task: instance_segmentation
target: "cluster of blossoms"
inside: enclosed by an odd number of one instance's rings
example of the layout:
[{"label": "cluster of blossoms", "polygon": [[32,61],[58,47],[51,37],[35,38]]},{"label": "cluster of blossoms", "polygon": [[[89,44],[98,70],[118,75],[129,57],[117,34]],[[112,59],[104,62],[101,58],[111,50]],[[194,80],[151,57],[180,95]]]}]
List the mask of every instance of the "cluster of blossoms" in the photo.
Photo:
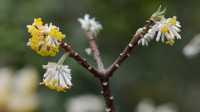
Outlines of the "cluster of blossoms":
[{"label": "cluster of blossoms", "polygon": [[48,24],[44,24],[41,18],[35,18],[33,24],[31,25],[27,25],[28,31],[31,35],[31,37],[28,42],[27,45],[29,46],[35,51],[39,54],[43,56],[54,56],[58,53],[59,49],[59,41],[63,40],[65,37],[65,36],[61,31],[60,33],[59,28],[54,25],[51,24],[53,23]]},{"label": "cluster of blossoms", "polygon": [[[43,56],[55,56],[59,51],[60,43],[65,37],[65,35],[61,32],[57,26],[51,24],[44,24],[41,18],[36,18],[33,23],[32,25],[28,25],[27,28],[28,28],[28,32],[31,34],[31,38],[29,40],[27,44],[29,46],[35,51],[39,54]],[[150,41],[154,39],[158,42],[161,41],[166,43],[167,44],[173,45],[175,43],[175,39],[181,39],[181,36],[179,34],[181,30],[181,26],[180,23],[175,16],[170,18],[166,18],[162,15],[165,11],[166,10],[161,11],[161,7],[152,15],[151,19],[154,23],[144,36],[144,37],[139,40],[137,44],[147,45]],[[52,89],[58,91],[64,91],[71,88],[72,85],[71,80],[71,71],[67,65],[63,65],[65,59],[66,59],[67,55],[65,53],[61,58],[58,63],[54,63],[50,62],[46,65],[43,66],[46,71],[44,75],[43,81],[44,82],[40,83]],[[101,29],[102,31],[102,25],[93,18],[90,18],[90,15],[86,14],[83,18],[79,18],[78,20],[80,23],[82,28],[86,33],[91,34],[93,38],[94,37],[98,34]],[[86,51],[89,55],[92,52],[91,49],[86,49]],[[140,33],[144,31],[143,27],[136,32]]]},{"label": "cluster of blossoms", "polygon": [[[54,25],[51,24],[53,23],[48,24],[44,24],[41,18],[36,18],[33,23],[32,25],[28,25],[27,28],[28,28],[28,32],[31,34],[31,38],[29,40],[27,44],[29,46],[35,51],[39,54],[43,56],[55,56],[59,51],[60,44],[58,43],[61,41],[65,38],[65,35],[61,32],[60,32],[59,28]],[[44,69],[46,69],[46,73],[44,75],[43,82],[40,84],[43,84],[51,89],[53,89],[59,91],[64,91],[67,89],[71,88],[72,85],[71,80],[71,71],[68,67],[67,65],[63,65],[66,56],[65,53],[61,59],[62,61],[58,63],[53,63],[51,62],[47,64],[49,65],[43,65]]]},{"label": "cluster of blossoms", "polygon": [[96,18],[90,18],[90,16],[91,15],[87,14],[83,17],[85,18],[79,18],[78,21],[80,22],[82,29],[86,31],[87,32],[89,32],[96,36],[101,29],[102,31],[102,27],[103,28],[101,24],[94,19]]},{"label": "cluster of blossoms", "polygon": [[46,73],[44,74],[44,78],[42,83],[40,84],[43,84],[51,89],[58,91],[65,91],[66,89],[70,89],[72,85],[71,80],[71,71],[67,65],[62,65],[55,63],[48,63],[48,64],[43,66],[44,69],[46,69]]},{"label": "cluster of blossoms", "polygon": [[[138,44],[146,45],[147,46],[149,42],[155,38],[156,41],[159,42],[161,41],[167,43],[165,44],[173,45],[175,43],[175,39],[181,39],[181,37],[179,33],[180,33],[181,29],[180,30],[181,26],[179,20],[178,22],[176,16],[174,16],[170,18],[165,18],[165,17],[160,15],[161,13],[162,15],[165,11],[158,12],[161,10],[159,8],[159,11],[155,13],[152,17],[152,19],[155,23],[148,31],[144,36],[143,38],[138,41]],[[138,32],[140,31],[142,30],[138,30]],[[157,14],[159,15],[156,15]]]},{"label": "cluster of blossoms", "polygon": [[[58,43],[61,41],[65,38],[65,35],[61,32],[60,32],[59,28],[51,24],[44,24],[41,18],[35,18],[33,24],[27,26],[28,30],[28,31],[31,35],[31,37],[28,42],[27,45],[31,47],[34,51],[43,56],[55,56],[59,51],[60,44]],[[41,84],[46,86],[51,89],[58,91],[65,91],[71,88],[72,85],[71,80],[72,79],[71,75],[71,71],[68,66],[69,65],[63,65],[65,58],[66,60],[67,55],[65,53],[58,62],[59,63],[50,62],[42,67],[47,70],[44,74],[43,80]],[[87,32],[89,32],[93,34],[93,35],[97,35],[97,33],[102,29],[102,25],[95,21],[95,18],[90,18],[88,14],[86,14],[83,19],[79,18],[78,20],[81,24],[82,28]]]}]

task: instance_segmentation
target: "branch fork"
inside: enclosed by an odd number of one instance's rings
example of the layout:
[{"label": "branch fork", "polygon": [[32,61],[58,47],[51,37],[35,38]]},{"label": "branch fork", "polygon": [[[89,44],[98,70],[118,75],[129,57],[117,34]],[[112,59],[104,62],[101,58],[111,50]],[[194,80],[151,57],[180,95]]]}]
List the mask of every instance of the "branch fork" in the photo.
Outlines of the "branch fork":
[{"label": "branch fork", "polygon": [[141,32],[136,32],[136,33],[132,38],[128,44],[125,48],[119,55],[116,59],[109,67],[105,69],[100,54],[100,52],[96,43],[96,37],[90,32],[86,32],[86,36],[87,38],[91,49],[95,60],[97,65],[97,67],[94,67],[88,63],[86,59],[81,56],[68,44],[63,41],[60,42],[60,46],[70,55],[68,56],[72,58],[76,61],[83,67],[87,70],[95,77],[99,80],[101,87],[101,93],[104,97],[106,103],[106,107],[105,111],[108,112],[116,112],[114,105],[114,98],[112,95],[110,87],[110,79],[115,71],[118,69],[119,69],[120,65],[129,57],[131,52],[137,47],[138,43],[138,42],[148,31],[154,23],[155,22],[151,20],[150,19],[144,27],[143,27]]}]

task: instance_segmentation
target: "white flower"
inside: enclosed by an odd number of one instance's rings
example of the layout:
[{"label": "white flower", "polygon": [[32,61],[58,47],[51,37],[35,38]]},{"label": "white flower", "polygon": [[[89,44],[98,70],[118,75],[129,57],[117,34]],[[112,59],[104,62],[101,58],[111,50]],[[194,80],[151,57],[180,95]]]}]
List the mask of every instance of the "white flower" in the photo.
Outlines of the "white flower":
[{"label": "white flower", "polygon": [[176,107],[172,104],[164,104],[159,106],[158,106],[155,112],[177,112],[177,111]]},{"label": "white flower", "polygon": [[14,90],[15,94],[17,93],[19,94],[30,95],[34,93],[35,93],[37,87],[38,79],[38,75],[37,71],[34,68],[28,67],[26,68],[25,68],[21,70],[18,72],[17,73],[16,77],[14,81]]},{"label": "white flower", "polygon": [[156,106],[155,106],[154,102],[150,99],[145,99],[140,102],[139,103],[136,109],[136,112],[177,112],[177,110],[175,106],[176,105],[174,105],[170,103],[163,104]]},{"label": "white flower", "polygon": [[149,99],[145,99],[141,101],[140,101],[136,109],[136,112],[154,112],[156,109],[153,101]]},{"label": "white flower", "polygon": [[[144,46],[148,46],[148,44],[153,38],[155,34],[155,33],[151,28],[145,36],[144,34],[144,37],[139,40],[138,43],[138,44],[142,44]],[[138,29],[137,33],[142,32],[143,29],[139,28],[141,29]]]},{"label": "white flower", "polygon": [[13,81],[12,78],[13,74],[12,70],[5,68],[0,68],[0,107],[5,106],[8,102],[10,99],[11,90],[12,82]]},{"label": "white flower", "polygon": [[161,41],[166,43],[167,44],[173,45],[175,43],[175,39],[181,39],[181,37],[179,33],[181,30],[180,31],[181,26],[179,20],[178,22],[175,16],[171,18],[167,18],[167,19],[163,17],[160,21],[156,21],[155,24],[155,26],[154,24],[150,30],[149,28],[149,30],[141,40],[139,40],[139,43],[142,43],[142,45],[148,45],[148,42],[153,39],[155,38],[156,41],[159,42]]},{"label": "white flower", "polygon": [[11,99],[8,104],[9,112],[32,112],[36,111],[39,106],[39,102],[38,95],[36,94],[29,95],[17,94],[13,94],[11,97]]},{"label": "white flower", "polygon": [[70,100],[68,99],[66,103],[66,112],[103,112],[105,105],[104,107],[104,102],[102,98],[98,96],[94,95],[80,95],[82,96],[78,96],[70,99]]},{"label": "white flower", "polygon": [[191,58],[199,54],[200,52],[200,34],[197,35],[185,46],[183,50],[183,54],[189,58]]},{"label": "white flower", "polygon": [[98,35],[96,34],[102,29],[102,25],[98,22],[94,19],[96,18],[90,18],[90,15],[86,14],[85,14],[84,18],[79,18],[78,21],[80,22],[82,29],[86,30],[85,31],[93,33],[94,35]]},{"label": "white flower", "polygon": [[44,78],[42,83],[40,84],[43,84],[50,88],[51,89],[59,91],[65,91],[66,89],[70,89],[72,85],[71,80],[72,79],[71,76],[71,71],[67,65],[65,65],[49,62],[48,64],[43,66],[44,69],[46,69],[46,73],[44,74]]}]

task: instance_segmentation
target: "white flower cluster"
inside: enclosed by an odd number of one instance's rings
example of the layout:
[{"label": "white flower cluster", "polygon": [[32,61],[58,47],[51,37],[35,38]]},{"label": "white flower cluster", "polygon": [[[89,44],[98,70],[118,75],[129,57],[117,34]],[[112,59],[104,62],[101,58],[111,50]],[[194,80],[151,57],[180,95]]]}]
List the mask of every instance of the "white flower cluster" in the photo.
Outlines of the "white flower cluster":
[{"label": "white flower cluster", "polygon": [[85,14],[84,18],[79,18],[78,21],[80,22],[82,29],[83,29],[88,32],[91,32],[92,34],[97,35],[100,30],[102,30],[102,28],[103,28],[101,24],[94,19],[96,18],[90,18],[90,15],[89,14]]},{"label": "white flower cluster", "polygon": [[100,97],[95,95],[85,94],[87,95],[82,95],[74,97],[70,98],[72,99],[67,99],[66,105],[65,109],[66,107],[66,112],[103,112],[105,107],[103,99]]},{"label": "white flower cluster", "polygon": [[37,91],[37,87],[38,75],[36,70],[32,68],[25,68],[16,73],[11,70],[12,69],[6,68],[0,68],[0,106],[2,110],[5,110],[11,112],[33,112],[38,109],[39,103],[38,94],[36,93]]},{"label": "white flower cluster", "polygon": [[196,35],[185,47],[184,46],[183,53],[186,57],[191,58],[197,56],[200,52],[200,34]]},{"label": "white flower cluster", "polygon": [[159,42],[161,41],[166,43],[167,44],[173,45],[175,43],[175,39],[181,39],[181,37],[179,33],[180,33],[181,29],[180,30],[181,26],[180,23],[175,16],[171,18],[169,18],[161,17],[163,18],[158,21],[155,21],[155,23],[148,31],[144,36],[143,38],[138,41],[138,44],[146,45],[147,46],[149,42],[155,38],[156,41]]},{"label": "white flower cluster", "polygon": [[59,91],[65,91],[66,89],[70,89],[72,85],[71,80],[72,79],[71,76],[71,71],[67,65],[65,65],[49,62],[48,64],[43,66],[44,69],[46,69],[46,73],[45,71],[43,82],[40,84],[43,84],[51,89]]},{"label": "white flower cluster", "polygon": [[140,102],[139,103],[136,109],[136,112],[177,112],[177,111],[176,107],[172,104],[168,103],[167,104],[163,104],[156,106],[155,106],[154,102],[150,99],[145,99]]}]

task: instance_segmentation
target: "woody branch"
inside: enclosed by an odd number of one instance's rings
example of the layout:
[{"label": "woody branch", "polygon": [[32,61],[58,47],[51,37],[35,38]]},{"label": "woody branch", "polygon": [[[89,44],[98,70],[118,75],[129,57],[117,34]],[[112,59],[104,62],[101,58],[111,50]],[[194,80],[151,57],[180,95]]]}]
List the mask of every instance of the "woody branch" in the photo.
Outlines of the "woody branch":
[{"label": "woody branch", "polygon": [[104,97],[106,104],[106,112],[115,112],[114,103],[114,97],[113,97],[111,92],[109,83],[110,83],[109,79],[113,74],[119,67],[130,55],[130,54],[134,48],[136,48],[138,41],[147,33],[150,28],[154,23],[153,21],[149,20],[145,26],[144,26],[142,31],[140,32],[135,32],[137,33],[133,36],[131,40],[127,46],[115,61],[111,64],[109,68],[107,68],[104,72],[104,68],[103,63],[101,59],[99,50],[97,46],[96,41],[93,36],[89,33],[87,31],[87,37],[89,41],[90,46],[93,52],[94,57],[96,61],[98,68],[98,69],[95,68],[90,65],[85,58],[81,57],[70,45],[62,41],[60,45],[65,51],[66,52],[68,52],[70,57],[71,57],[75,60],[97,78],[98,78],[101,84],[102,91],[101,92],[101,93]]}]

